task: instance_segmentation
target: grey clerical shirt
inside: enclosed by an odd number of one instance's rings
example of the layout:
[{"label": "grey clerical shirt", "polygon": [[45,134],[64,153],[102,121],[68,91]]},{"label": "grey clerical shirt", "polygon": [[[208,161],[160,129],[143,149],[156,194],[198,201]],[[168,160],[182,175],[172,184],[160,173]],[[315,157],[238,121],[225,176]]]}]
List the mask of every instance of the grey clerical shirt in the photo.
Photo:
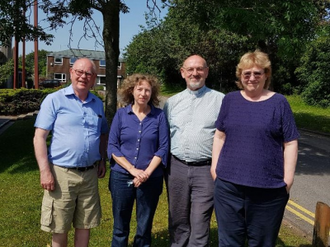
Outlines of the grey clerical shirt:
[{"label": "grey clerical shirt", "polygon": [[169,98],[165,104],[164,111],[169,123],[171,143],[171,154],[182,160],[189,162],[199,162],[212,158],[212,147],[215,128],[215,122],[218,116],[224,94],[208,88],[205,86],[200,89],[195,91],[187,89]]}]

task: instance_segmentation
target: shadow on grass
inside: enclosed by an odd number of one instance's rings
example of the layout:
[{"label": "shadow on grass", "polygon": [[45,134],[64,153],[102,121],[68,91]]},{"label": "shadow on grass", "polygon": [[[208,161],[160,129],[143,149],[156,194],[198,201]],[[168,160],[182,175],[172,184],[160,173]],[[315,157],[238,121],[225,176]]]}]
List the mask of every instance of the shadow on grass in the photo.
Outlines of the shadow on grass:
[{"label": "shadow on grass", "polygon": [[[162,231],[160,231],[152,234],[152,246],[163,247],[168,247],[170,242],[169,237],[168,231],[166,230]],[[217,229],[215,228],[211,228],[210,233],[210,247],[216,247],[218,246],[217,233]],[[133,245],[133,243],[131,243],[127,246],[132,247]]]},{"label": "shadow on grass", "polygon": [[34,127],[35,117],[24,120],[18,120],[3,133],[0,136],[0,161],[1,159],[0,173],[4,172],[8,172],[12,174],[17,173],[25,173],[31,171],[37,170],[38,166],[36,162],[34,154],[33,145]]},{"label": "shadow on grass", "polygon": [[[169,237],[167,229],[166,231],[163,231],[155,233],[152,236],[152,246],[162,247],[166,247],[169,246]],[[210,231],[210,247],[217,247],[218,245],[218,241],[217,228],[212,227]],[[285,245],[285,244],[281,238],[279,237],[277,240],[276,247],[312,247],[312,245],[310,244],[290,245]],[[132,247],[134,243],[130,243],[128,247]],[[249,245],[245,244],[246,247]]]}]

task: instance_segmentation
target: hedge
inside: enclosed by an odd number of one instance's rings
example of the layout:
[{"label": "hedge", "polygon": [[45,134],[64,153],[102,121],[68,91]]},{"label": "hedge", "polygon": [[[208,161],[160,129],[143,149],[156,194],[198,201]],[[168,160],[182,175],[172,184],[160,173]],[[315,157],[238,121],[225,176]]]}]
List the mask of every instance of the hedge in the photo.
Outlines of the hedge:
[{"label": "hedge", "polygon": [[[57,90],[63,88],[62,87],[51,89],[41,89],[43,90],[27,89],[23,88],[19,89],[0,89],[0,115],[18,115],[36,111],[39,110],[41,103],[45,96]],[[97,96],[103,101],[102,95],[98,94],[95,90],[90,91]]]}]

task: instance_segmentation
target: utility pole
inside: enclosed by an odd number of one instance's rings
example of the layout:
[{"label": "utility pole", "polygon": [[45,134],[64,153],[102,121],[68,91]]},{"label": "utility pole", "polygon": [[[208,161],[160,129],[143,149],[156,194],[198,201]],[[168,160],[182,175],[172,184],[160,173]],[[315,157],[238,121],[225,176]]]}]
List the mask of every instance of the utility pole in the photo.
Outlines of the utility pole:
[{"label": "utility pole", "polygon": [[[34,77],[35,89],[39,89],[39,80],[38,63],[38,37],[35,37],[34,42]],[[38,23],[38,1],[36,0],[34,0],[34,25],[37,29]]]}]

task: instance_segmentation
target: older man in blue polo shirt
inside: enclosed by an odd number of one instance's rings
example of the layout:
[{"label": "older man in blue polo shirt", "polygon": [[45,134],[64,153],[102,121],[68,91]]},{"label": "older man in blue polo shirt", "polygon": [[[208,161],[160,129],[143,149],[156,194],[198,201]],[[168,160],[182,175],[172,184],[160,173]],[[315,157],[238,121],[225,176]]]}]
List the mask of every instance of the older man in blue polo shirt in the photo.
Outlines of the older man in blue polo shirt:
[{"label": "older man in blue polo shirt", "polygon": [[[40,182],[44,192],[41,216],[41,229],[53,233],[52,242],[52,247],[67,246],[67,235],[72,223],[75,230],[75,246],[83,247],[88,245],[89,241],[90,229],[100,224],[101,212],[98,188],[98,178],[105,177],[106,139],[108,129],[103,107],[102,101],[88,91],[94,85],[96,77],[96,69],[94,63],[85,57],[76,61],[70,70],[71,85],[47,96],[42,104],[35,123],[34,149],[40,172]],[[52,132],[51,142],[47,152],[46,138]]]}]

